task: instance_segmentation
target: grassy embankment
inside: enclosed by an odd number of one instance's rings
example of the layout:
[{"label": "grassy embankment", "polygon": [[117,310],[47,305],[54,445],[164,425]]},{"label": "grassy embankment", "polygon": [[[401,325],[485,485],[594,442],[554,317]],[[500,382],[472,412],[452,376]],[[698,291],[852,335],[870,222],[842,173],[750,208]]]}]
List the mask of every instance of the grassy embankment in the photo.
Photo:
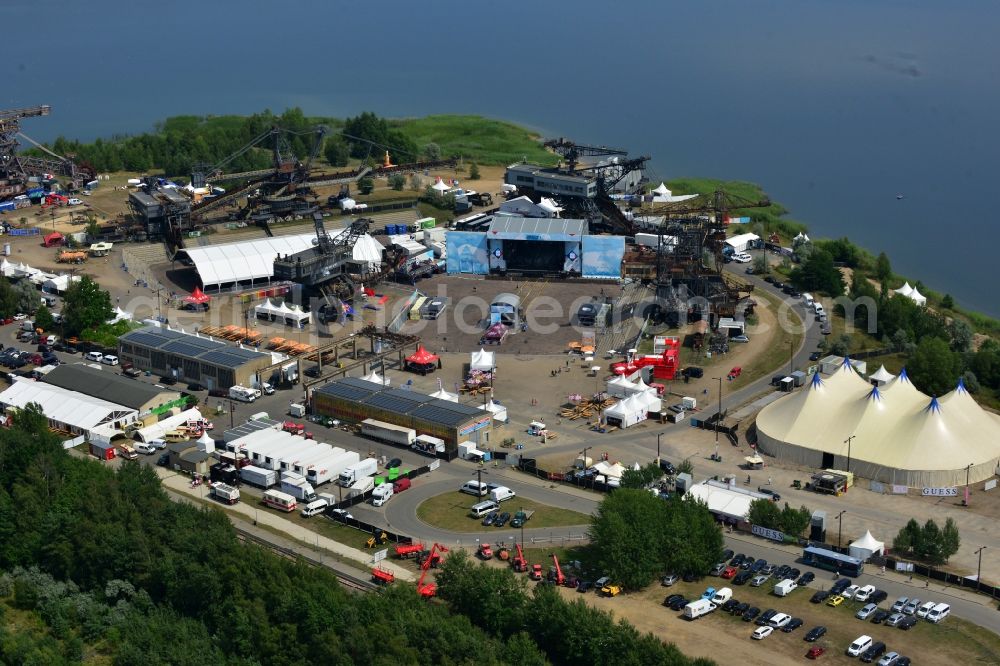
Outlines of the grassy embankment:
[{"label": "grassy embankment", "polygon": [[[481,521],[469,516],[469,508],[476,501],[472,496],[456,491],[435,496],[424,501],[417,507],[417,517],[425,523],[441,529],[459,532],[480,532],[491,529],[482,527]],[[519,497],[504,504],[502,509],[512,514],[519,510],[536,511],[524,528],[529,529],[582,525],[589,525],[590,517],[580,512],[548,506]],[[511,531],[509,524],[502,529],[496,530],[498,537],[508,535]]]}]

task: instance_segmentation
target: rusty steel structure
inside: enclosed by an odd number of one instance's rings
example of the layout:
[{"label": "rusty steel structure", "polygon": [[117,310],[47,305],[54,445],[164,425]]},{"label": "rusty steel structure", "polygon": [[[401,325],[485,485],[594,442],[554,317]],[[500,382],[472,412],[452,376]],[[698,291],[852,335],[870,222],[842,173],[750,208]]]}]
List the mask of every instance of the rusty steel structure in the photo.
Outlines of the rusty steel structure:
[{"label": "rusty steel structure", "polygon": [[[78,165],[71,159],[58,155],[21,132],[19,123],[23,119],[50,115],[51,108],[48,104],[33,107],[4,110],[0,110],[0,201],[22,194],[29,189],[30,179],[34,177],[41,179],[61,176],[69,180],[67,189],[71,191],[78,190],[94,178],[94,173],[88,166]],[[23,138],[51,156],[54,159],[26,156],[18,152],[19,145],[18,136]]]}]

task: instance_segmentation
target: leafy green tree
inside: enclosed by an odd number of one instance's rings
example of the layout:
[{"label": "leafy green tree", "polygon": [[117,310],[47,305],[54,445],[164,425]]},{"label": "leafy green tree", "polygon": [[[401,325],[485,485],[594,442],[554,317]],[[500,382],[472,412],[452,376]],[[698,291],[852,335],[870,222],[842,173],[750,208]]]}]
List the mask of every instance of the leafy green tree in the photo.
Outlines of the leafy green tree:
[{"label": "leafy green tree", "polygon": [[44,331],[51,331],[55,329],[55,322],[49,309],[45,305],[41,305],[35,315],[35,319],[34,319],[36,328],[40,328]]},{"label": "leafy green tree", "polygon": [[919,524],[915,519],[911,518],[897,534],[893,541],[893,549],[898,552],[905,555],[912,555],[921,552],[923,541],[923,533]]},{"label": "leafy green tree", "polygon": [[961,541],[958,529],[953,519],[947,518],[941,534],[941,547],[940,551],[944,561],[948,561],[950,557],[957,553],[960,547]]},{"label": "leafy green tree", "polygon": [[448,601],[476,624],[494,634],[511,634],[519,630],[523,623],[523,615],[526,602],[526,583],[523,577],[517,577],[508,569],[498,569],[477,564],[462,550],[447,556],[437,577],[437,583],[440,596]]},{"label": "leafy green tree", "polygon": [[876,259],[875,270],[875,278],[881,283],[886,283],[891,279],[892,275],[891,263],[885,252],[881,252]]},{"label": "leafy green tree", "polygon": [[781,512],[776,503],[767,499],[756,499],[751,502],[749,509],[747,518],[750,523],[754,525],[758,525],[766,528],[779,530],[782,528],[781,523]]},{"label": "leafy green tree", "polygon": [[441,157],[441,151],[440,147],[437,143],[429,142],[424,147],[424,154],[428,160],[433,161],[439,160]]},{"label": "leafy green tree", "polygon": [[964,354],[971,350],[973,342],[974,333],[969,324],[964,321],[957,319],[952,319],[948,325],[948,329],[950,341],[950,346],[953,351]]},{"label": "leafy green tree", "polygon": [[979,392],[982,388],[975,373],[971,370],[967,370],[961,374],[960,379],[965,387],[970,393],[975,394]]},{"label": "leafy green tree", "polygon": [[941,338],[931,337],[921,339],[917,344],[906,365],[908,376],[918,388],[928,394],[936,396],[943,395],[955,387],[963,368],[962,357],[950,349],[949,344]]},{"label": "leafy green tree", "polygon": [[41,299],[38,291],[30,281],[26,279],[20,279],[13,287],[16,298],[16,306],[18,311],[22,313],[31,314],[35,312],[41,303]]},{"label": "leafy green tree", "polygon": [[110,294],[104,290],[88,276],[84,275],[79,281],[72,283],[65,293],[63,312],[65,332],[69,335],[78,335],[87,330],[95,328],[111,319],[114,311],[112,305]]},{"label": "leafy green tree", "polygon": [[10,281],[0,276],[0,317],[10,317],[18,312],[18,296]]},{"label": "leafy green tree", "polygon": [[842,334],[830,342],[828,347],[829,353],[840,356],[847,356],[849,352],[852,340],[850,335]]},{"label": "leafy green tree", "polygon": [[422,177],[415,173],[411,175],[409,181],[409,187],[411,191],[418,192],[422,189],[423,185]]},{"label": "leafy green tree", "polygon": [[948,310],[954,309],[955,305],[953,297],[949,294],[945,294],[945,295],[942,299],[941,303],[941,307],[945,309],[950,309]]},{"label": "leafy green tree", "polygon": [[468,175],[470,180],[479,180],[481,177],[480,170],[477,164],[474,162],[470,164]]},{"label": "leafy green tree", "polygon": [[755,257],[752,264],[753,268],[755,274],[765,274],[768,270],[768,264],[766,256],[762,254]]},{"label": "leafy green tree", "polygon": [[845,294],[843,278],[840,272],[834,265],[833,257],[826,250],[818,249],[792,271],[790,279],[798,288],[810,291],[821,292],[834,296]]},{"label": "leafy green tree", "polygon": [[373,179],[369,177],[363,177],[358,182],[358,188],[360,193],[366,195],[370,195],[374,189],[375,183]]},{"label": "leafy green tree", "polygon": [[693,474],[693,465],[690,460],[690,459],[686,458],[676,465],[676,469],[678,474],[684,473],[689,474]]},{"label": "leafy green tree", "polygon": [[621,487],[626,488],[644,488],[663,477],[663,472],[659,466],[654,463],[650,463],[638,470],[628,469],[623,473],[621,480]]},{"label": "leafy green tree", "polygon": [[660,532],[666,520],[666,502],[642,490],[622,488],[616,491],[603,500],[597,512],[592,518],[590,532],[592,542],[595,546],[598,563],[604,571],[627,589],[634,590],[646,587],[663,569],[662,545]]},{"label": "leafy green tree", "polygon": [[806,506],[801,506],[797,509],[793,508],[786,503],[781,512],[780,519],[781,530],[787,535],[798,537],[803,535],[811,522],[811,512]]},{"label": "leafy green tree", "polygon": [[350,158],[350,149],[346,142],[339,136],[327,137],[324,148],[324,155],[329,164],[333,166],[340,167],[347,166]]},{"label": "leafy green tree", "polygon": [[938,525],[932,519],[928,519],[922,528],[921,549],[916,554],[931,564],[936,565],[943,564],[946,560],[944,555],[942,534]]},{"label": "leafy green tree", "polygon": [[392,175],[388,178],[388,182],[391,188],[396,191],[402,191],[406,185],[406,180],[405,175],[398,173]]}]

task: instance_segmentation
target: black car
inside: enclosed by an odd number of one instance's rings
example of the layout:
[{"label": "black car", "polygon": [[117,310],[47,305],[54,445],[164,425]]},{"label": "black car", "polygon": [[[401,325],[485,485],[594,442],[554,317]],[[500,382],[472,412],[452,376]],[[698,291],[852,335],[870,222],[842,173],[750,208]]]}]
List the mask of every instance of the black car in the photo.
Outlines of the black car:
[{"label": "black car", "polygon": [[820,590],[815,592],[810,599],[811,603],[817,604],[821,603],[831,596],[831,591]]},{"label": "black car", "polygon": [[826,634],[827,630],[825,626],[817,626],[807,632],[804,637],[804,640],[808,642],[814,642]]},{"label": "black car", "polygon": [[861,656],[861,661],[867,663],[871,663],[880,657],[886,651],[886,646],[884,642],[878,641],[871,645]]},{"label": "black car", "polygon": [[765,282],[772,284],[776,283],[775,282],[775,279],[773,275],[768,274],[763,278]]},{"label": "black car", "polygon": [[917,624],[918,621],[916,617],[911,615],[901,620],[897,626],[897,628],[904,630],[908,630]]},{"label": "black car", "polygon": [[169,453],[162,453],[158,458],[156,462],[157,466],[166,467],[169,465]]},{"label": "black car", "polygon": [[788,574],[791,568],[789,565],[782,565],[775,568],[773,572],[773,576],[778,580],[783,580],[789,577]]},{"label": "black car", "polygon": [[803,586],[815,580],[815,574],[812,572],[804,572],[798,579],[797,583],[799,586]]},{"label": "black car", "polygon": [[42,355],[43,365],[59,365],[60,363],[59,359],[53,353],[49,352]]},{"label": "black car", "polygon": [[774,609],[768,609],[762,613],[756,621],[757,626],[762,626],[768,623],[768,621],[778,613],[778,611]]},{"label": "black car", "polygon": [[794,287],[792,285],[788,284],[784,284],[781,289],[783,293],[790,295],[792,295],[791,291],[794,291]]},{"label": "black car", "polygon": [[694,378],[702,378],[704,374],[704,370],[700,367],[694,366],[690,366],[683,369],[681,374],[685,377]]},{"label": "black car", "polygon": [[663,603],[664,607],[670,607],[673,602],[680,598],[683,598],[683,595],[677,594],[671,594],[666,597]]},{"label": "black car", "polygon": [[786,292],[790,297],[795,298],[799,298],[802,294],[794,288],[793,288]]},{"label": "black car", "polygon": [[746,556],[740,565],[741,569],[746,570],[750,570],[755,561],[754,557]]},{"label": "black car", "polygon": [[730,614],[734,608],[739,605],[739,601],[735,599],[730,599],[722,605],[721,610]]},{"label": "black car", "polygon": [[818,361],[821,357],[822,356],[821,352],[817,351],[812,353],[809,356],[809,360],[812,361]]},{"label": "black car", "polygon": [[734,557],[734,552],[729,549],[723,551],[720,561],[727,561]]},{"label": "black car", "polygon": [[677,599],[670,605],[670,609],[675,611],[679,611],[685,607],[689,602],[687,598],[683,596]]},{"label": "black car", "polygon": [[682,579],[685,582],[694,582],[699,577],[694,573],[688,572],[683,574]]},{"label": "black car", "polygon": [[737,554],[730,560],[729,565],[735,567],[739,567],[742,563],[744,561],[745,555],[741,553]]},{"label": "black car", "polygon": [[910,666],[911,662],[910,658],[906,656],[900,656],[892,666]]},{"label": "black car", "polygon": [[206,390],[206,387],[201,384],[197,382],[192,382],[187,385],[187,389],[190,391],[201,391]]},{"label": "black car", "polygon": [[758,492],[769,496],[773,501],[777,502],[781,500],[781,495],[775,491],[768,488],[762,487],[758,487]]},{"label": "black car", "polygon": [[171,376],[161,376],[159,379],[159,383],[166,385],[175,385],[177,382],[175,378]]},{"label": "black car", "polygon": [[885,590],[878,589],[872,593],[868,599],[868,602],[871,603],[878,604],[886,600],[888,595]]},{"label": "black car", "polygon": [[777,280],[775,280],[772,284],[776,289],[781,290],[783,289],[785,285],[781,282]]},{"label": "black car", "polygon": [[832,585],[830,590],[831,594],[836,595],[840,594],[845,590],[852,584],[850,579],[846,578],[840,578]]},{"label": "black car", "polygon": [[504,527],[511,518],[511,514],[508,512],[503,512],[498,515],[493,524],[497,528]]},{"label": "black car", "polygon": [[321,374],[321,367],[314,365],[309,367],[303,372],[308,376],[314,378],[318,378]]},{"label": "black car", "polygon": [[743,585],[747,583],[753,576],[752,572],[746,571],[740,571],[731,581],[736,585]]},{"label": "black car", "polygon": [[386,465],[386,469],[391,469],[401,467],[402,463],[401,459],[397,458],[392,458]]},{"label": "black car", "polygon": [[749,568],[750,571],[754,573],[758,573],[768,565],[767,560],[762,558],[762,559],[755,560]]},{"label": "black car", "polygon": [[760,613],[760,609],[756,607],[751,607],[742,614],[742,620],[745,622],[750,622],[754,620]]},{"label": "black car", "polygon": [[223,389],[210,389],[207,394],[211,397],[228,398],[229,394],[227,390]]},{"label": "black car", "polygon": [[496,512],[493,512],[486,515],[482,521],[482,526],[492,526],[496,520],[497,516]]},{"label": "black car", "polygon": [[585,593],[593,588],[593,583],[590,581],[580,581],[577,587],[577,593]]},{"label": "black car", "polygon": [[665,459],[661,459],[659,464],[662,471],[667,475],[672,476],[676,475],[677,471],[674,465]]},{"label": "black car", "polygon": [[802,626],[805,623],[799,618],[792,618],[785,626],[780,629],[785,633],[789,633]]},{"label": "black car", "polygon": [[742,602],[733,607],[731,611],[730,611],[732,615],[737,616],[741,616],[750,608],[750,604],[746,602]]},{"label": "black car", "polygon": [[892,615],[892,611],[888,610],[880,609],[873,614],[871,618],[871,622],[875,624],[880,624],[891,615]]}]

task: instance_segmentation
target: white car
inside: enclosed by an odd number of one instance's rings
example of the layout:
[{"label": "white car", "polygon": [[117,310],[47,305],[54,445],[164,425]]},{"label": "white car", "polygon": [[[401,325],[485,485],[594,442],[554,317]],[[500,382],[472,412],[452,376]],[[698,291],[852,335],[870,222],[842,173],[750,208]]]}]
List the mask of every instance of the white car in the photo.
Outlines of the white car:
[{"label": "white car", "polygon": [[79,205],[83,203],[81,199],[77,198],[71,198],[67,201],[68,205]]},{"label": "white car", "polygon": [[766,625],[757,628],[752,634],[751,638],[755,640],[761,640],[772,634],[775,628]]},{"label": "white car", "polygon": [[768,624],[772,627],[778,629],[782,628],[789,624],[792,619],[790,615],[783,613],[778,613],[770,619]]},{"label": "white car", "polygon": [[741,252],[733,255],[733,261],[739,263],[749,263],[752,261],[752,257],[750,254]]},{"label": "white car", "polygon": [[851,585],[840,594],[846,599],[853,599],[855,595],[861,588],[857,585]]},{"label": "white car", "polygon": [[18,313],[13,316],[14,321],[22,321],[26,319],[27,319],[27,315],[22,313]]},{"label": "white car", "polygon": [[274,387],[270,384],[265,382],[260,385],[265,395],[271,395],[275,393]]},{"label": "white car", "polygon": [[862,587],[855,593],[854,598],[855,601],[863,602],[867,602],[869,598],[877,589],[872,585],[866,585]]}]

